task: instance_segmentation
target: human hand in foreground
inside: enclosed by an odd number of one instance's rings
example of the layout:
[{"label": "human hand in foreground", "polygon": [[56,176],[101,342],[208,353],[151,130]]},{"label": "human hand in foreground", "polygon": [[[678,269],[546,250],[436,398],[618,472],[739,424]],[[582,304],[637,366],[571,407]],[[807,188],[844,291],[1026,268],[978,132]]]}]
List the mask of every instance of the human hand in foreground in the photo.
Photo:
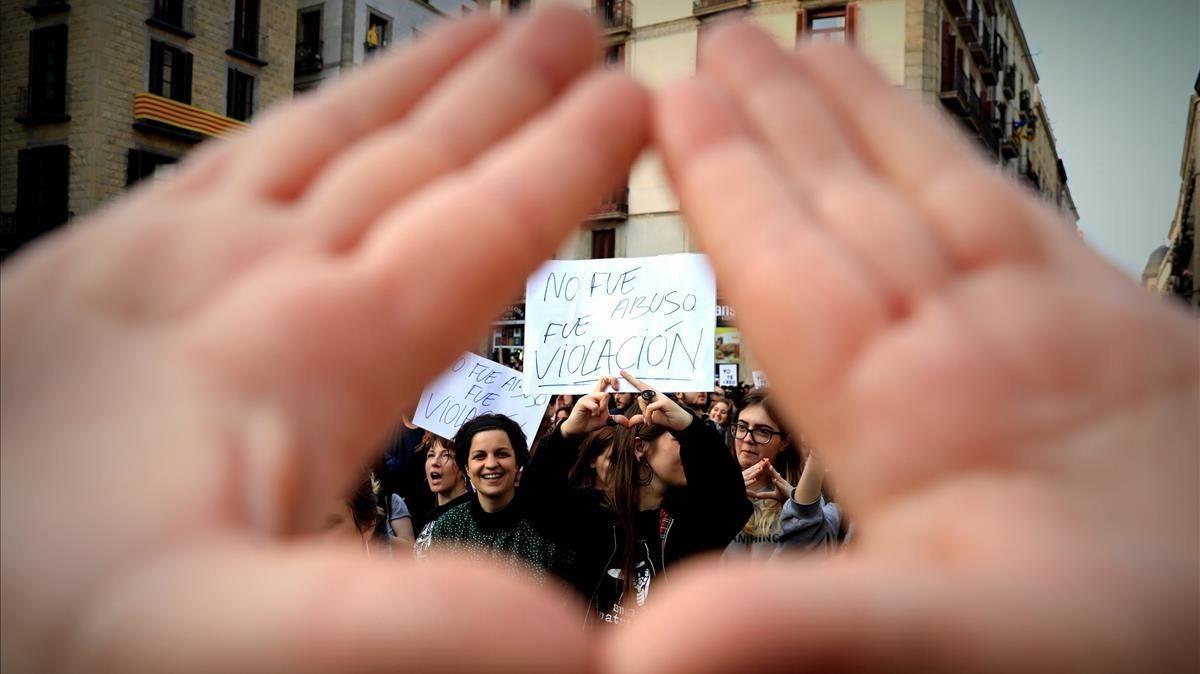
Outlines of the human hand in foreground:
[{"label": "human hand in foreground", "polygon": [[[746,341],[771,377],[774,395],[788,421],[812,436],[862,534],[848,554],[787,564],[696,565],[647,604],[634,629],[610,631],[606,665],[624,672],[754,671],[778,668],[781,656],[794,668],[845,671],[1190,671],[1197,667],[1196,633],[1200,632],[1200,510],[1197,506],[1200,331],[1181,311],[1153,299],[1086,249],[1067,222],[983,161],[951,127],[882,77],[851,49],[820,43],[786,55],[761,31],[743,25],[718,28],[700,49],[700,75],[661,94],[655,131],[691,229],[710,256],[721,286],[736,306]],[[755,639],[745,639],[735,627],[755,624]]]},{"label": "human hand in foreground", "polygon": [[[457,563],[406,568],[288,535],[318,529],[322,506],[343,494],[425,382],[471,343],[530,273],[623,175],[645,143],[649,104],[641,89],[621,74],[589,74],[598,40],[583,13],[549,8],[505,29],[484,15],[448,25],[354,75],[269,113],[238,139],[199,149],[169,181],[140,189],[5,264],[2,291],[2,508],[3,670],[17,672],[89,670],[163,672],[454,670],[578,671],[589,655],[573,607],[506,574]],[[98,526],[78,527],[82,515]]]}]

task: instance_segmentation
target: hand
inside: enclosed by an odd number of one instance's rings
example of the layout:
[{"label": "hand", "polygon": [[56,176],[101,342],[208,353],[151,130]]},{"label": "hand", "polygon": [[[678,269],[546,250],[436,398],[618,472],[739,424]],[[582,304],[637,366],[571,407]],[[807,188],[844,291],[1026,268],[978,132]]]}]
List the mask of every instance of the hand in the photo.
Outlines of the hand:
[{"label": "hand", "polygon": [[[340,497],[421,388],[462,350],[628,167],[645,142],[649,103],[639,87],[620,74],[588,74],[598,40],[583,13],[550,8],[506,28],[484,14],[448,25],[321,91],[270,112],[235,141],[207,143],[165,183],[144,187],[5,263],[2,290],[2,493],[3,665],[4,671],[377,671],[382,667],[577,671],[590,662],[575,607],[506,573],[459,564],[406,567],[294,538],[319,526],[321,504]],[[80,506],[104,526],[78,528]],[[472,648],[461,648],[463,628],[472,634]]]},{"label": "hand", "polygon": [[563,421],[559,428],[564,437],[572,437],[581,436],[603,427],[610,421],[626,426],[630,426],[630,421],[623,415],[609,415],[609,387],[614,391],[619,391],[619,381],[616,377],[602,376],[591,393],[582,397],[576,403],[567,419]]},{"label": "hand", "polygon": [[[1060,216],[979,158],[965,140],[907,93],[885,81],[853,50],[824,43],[785,55],[761,32],[745,25],[716,28],[700,48],[700,76],[664,91],[658,103],[656,135],[688,222],[733,304],[748,346],[770,374],[784,416],[819,446],[861,535],[848,553],[795,565],[696,565],[639,612],[637,629],[612,631],[608,663],[614,670],[704,672],[779,668],[780,651],[761,644],[786,644],[790,666],[883,671],[1183,671],[1196,669],[1199,511],[1196,505],[1200,357],[1198,323],[1137,287],[1094,255]],[[733,627],[755,624],[753,640]]]},{"label": "hand", "polygon": [[662,394],[652,387],[638,379],[623,369],[619,374],[638,391],[652,391],[656,393],[649,403],[643,396],[639,395],[635,398],[641,411],[641,415],[636,415],[629,420],[630,424],[646,423],[664,426],[670,429],[678,431],[684,430],[691,424],[694,417],[669,397]]}]

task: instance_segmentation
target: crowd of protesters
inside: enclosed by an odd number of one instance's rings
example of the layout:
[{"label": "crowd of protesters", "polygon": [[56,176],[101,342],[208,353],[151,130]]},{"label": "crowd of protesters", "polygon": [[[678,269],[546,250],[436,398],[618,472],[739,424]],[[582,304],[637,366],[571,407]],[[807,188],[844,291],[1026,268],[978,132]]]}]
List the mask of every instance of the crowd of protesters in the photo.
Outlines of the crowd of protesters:
[{"label": "crowd of protesters", "polygon": [[348,502],[334,506],[328,520],[329,532],[353,532],[345,536],[369,554],[388,550],[394,557],[426,559],[448,552],[477,559],[485,558],[528,573],[544,582],[554,577],[575,590],[588,606],[582,624],[621,623],[646,603],[655,580],[681,559],[704,553],[767,559],[789,554],[832,552],[851,539],[851,528],[832,494],[819,453],[783,421],[768,389],[717,388],[712,392],[664,393],[624,371],[620,377],[602,377],[588,396],[555,395],[535,438],[528,438],[515,420],[500,414],[485,414],[465,421],[453,438],[444,438],[405,422]]}]

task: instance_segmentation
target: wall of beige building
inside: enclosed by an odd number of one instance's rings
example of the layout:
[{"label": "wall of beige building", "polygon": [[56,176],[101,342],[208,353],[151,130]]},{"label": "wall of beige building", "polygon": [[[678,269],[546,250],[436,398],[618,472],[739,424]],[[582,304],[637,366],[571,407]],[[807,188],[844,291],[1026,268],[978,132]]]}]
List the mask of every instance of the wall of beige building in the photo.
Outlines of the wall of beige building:
[{"label": "wall of beige building", "polygon": [[[232,66],[256,74],[256,114],[278,101],[291,99],[295,35],[295,0],[263,1],[260,20],[265,67],[248,66],[225,53],[232,41],[233,1],[194,3],[194,37],[187,39],[146,25],[151,5],[143,0],[119,0],[101,3],[77,2],[67,12],[37,19],[22,10],[20,2],[5,2],[0,13],[0,53],[4,84],[0,98],[0,211],[14,211],[17,195],[17,152],[23,148],[64,141],[70,146],[68,199],[70,209],[76,217],[92,211],[125,189],[129,149],[139,148],[174,156],[186,154],[194,145],[133,130],[133,96],[148,89],[150,39],[162,41],[193,54],[192,105],[224,116],[226,109],[226,69]],[[27,127],[15,122],[20,87],[27,83],[29,34],[33,28],[66,23],[67,29],[68,122]]]}]

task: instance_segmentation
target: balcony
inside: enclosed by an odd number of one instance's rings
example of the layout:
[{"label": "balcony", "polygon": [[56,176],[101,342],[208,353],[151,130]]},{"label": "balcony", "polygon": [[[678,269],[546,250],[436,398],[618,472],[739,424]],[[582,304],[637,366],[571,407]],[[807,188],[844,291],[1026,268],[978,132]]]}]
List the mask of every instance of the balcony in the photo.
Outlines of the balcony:
[{"label": "balcony", "polygon": [[189,40],[195,36],[194,28],[195,22],[195,3],[185,4],[177,0],[155,0],[151,15],[146,21],[147,25]]},{"label": "balcony", "polygon": [[967,108],[964,118],[968,126],[977,134],[982,132],[984,127],[988,125],[983,123],[983,116],[980,99],[974,88],[973,83],[968,79],[966,84],[967,102]]},{"label": "balcony", "polygon": [[1021,162],[1019,176],[1036,191],[1041,192],[1041,182],[1040,177],[1030,158],[1026,157]]},{"label": "balcony", "polygon": [[1019,111],[1024,114],[1028,114],[1032,111],[1031,94],[1027,89],[1020,92],[1019,103]]},{"label": "balcony", "polygon": [[296,76],[306,75],[320,72],[323,68],[323,41],[318,40],[314,42],[300,42],[296,46],[294,72]]},{"label": "balcony", "polygon": [[980,71],[981,79],[985,85],[990,86],[997,84],[997,72],[992,59],[992,35],[990,27],[985,24],[982,28],[980,40],[969,45]]},{"label": "balcony", "polygon": [[997,149],[1002,159],[1009,160],[1018,157],[1017,149],[1013,140],[1011,127],[1008,121],[1007,104],[998,102],[994,106],[995,110],[994,121]]},{"label": "balcony", "polygon": [[207,138],[231,135],[248,126],[243,122],[148,92],[135,94],[133,110],[133,126],[136,130],[195,144]]},{"label": "balcony", "polygon": [[977,2],[970,2],[970,8],[964,15],[960,16],[956,19],[960,35],[968,45],[979,40],[980,26],[980,9]]},{"label": "balcony", "polygon": [[998,147],[998,139],[997,128],[992,101],[982,101],[978,111],[978,129],[977,134],[987,153],[993,157],[996,155]]},{"label": "balcony", "polygon": [[632,5],[631,0],[599,0],[595,3],[594,14],[599,22],[602,35],[606,37],[620,36],[629,33],[632,29]]},{"label": "balcony", "polygon": [[71,120],[71,116],[67,112],[71,90],[70,85],[64,83],[58,91],[44,83],[42,87],[34,87],[24,86],[19,88],[15,121],[26,126],[63,123]]},{"label": "balcony", "polygon": [[962,17],[965,13],[965,4],[966,0],[945,0],[945,6],[949,15],[954,18]]},{"label": "balcony", "polygon": [[939,97],[944,106],[955,116],[962,117],[968,115],[971,109],[969,92],[973,94],[969,79],[966,74],[960,71],[956,73],[946,73],[944,66],[941,90]]},{"label": "balcony", "polygon": [[627,185],[622,185],[608,193],[601,202],[595,206],[592,212],[588,217],[589,220],[623,219],[628,217],[628,196],[629,190]]},{"label": "balcony", "polygon": [[750,5],[749,0],[693,0],[693,16],[703,16],[733,9],[746,8]]},{"label": "balcony", "polygon": [[232,47],[226,50],[226,54],[243,60],[260,67],[268,66],[268,62],[262,58],[268,51],[268,34],[244,30],[235,30]]},{"label": "balcony", "polygon": [[36,18],[67,12],[71,9],[70,4],[63,0],[28,0],[22,7],[23,11]]},{"label": "balcony", "polygon": [[1010,99],[1014,98],[1016,94],[1016,69],[1015,65],[1008,65],[1004,70],[1002,81],[1002,90],[1005,98]]}]

